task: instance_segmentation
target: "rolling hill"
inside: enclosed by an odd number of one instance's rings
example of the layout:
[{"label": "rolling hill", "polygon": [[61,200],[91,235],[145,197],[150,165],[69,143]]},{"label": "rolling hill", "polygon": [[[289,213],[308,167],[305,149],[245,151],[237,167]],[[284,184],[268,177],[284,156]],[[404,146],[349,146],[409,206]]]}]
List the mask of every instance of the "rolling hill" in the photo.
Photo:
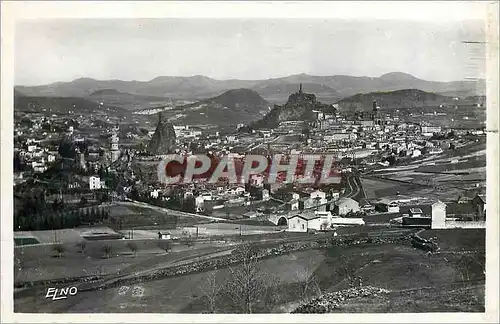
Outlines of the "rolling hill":
[{"label": "rolling hill", "polygon": [[142,108],[146,108],[158,106],[163,105],[169,105],[173,102],[168,98],[162,97],[158,97],[146,95],[134,95],[129,93],[121,92],[115,89],[105,89],[96,91],[84,98],[97,103],[101,103],[109,105],[116,106],[131,110]]},{"label": "rolling hill", "polygon": [[164,76],[157,77],[149,81],[96,80],[88,78],[82,78],[69,82],[58,82],[46,85],[36,86],[16,86],[16,90],[29,96],[87,97],[100,90],[113,89],[117,91],[133,95],[194,100],[201,100],[205,98],[218,96],[228,90],[241,88],[252,89],[258,93],[266,100],[272,102],[285,102],[290,88],[297,89],[297,84],[302,83],[306,91],[317,94],[317,98],[325,102],[334,102],[340,98],[362,93],[408,89],[419,89],[426,92],[443,93],[456,93],[464,96],[485,95],[485,80],[444,82],[426,81],[405,73],[393,72],[377,77],[360,77],[343,75],[323,76],[316,76],[305,74],[298,74],[280,78],[273,78],[265,80],[218,80],[203,76],[180,77]]},{"label": "rolling hill", "polygon": [[168,110],[169,120],[189,124],[235,125],[242,123],[248,123],[257,120],[266,114],[270,109],[269,103],[265,100],[255,91],[248,89],[234,89],[226,92],[218,96],[200,101],[195,103],[178,107],[172,110]]},{"label": "rolling hill", "polygon": [[14,96],[14,111],[33,112],[48,114],[106,114],[116,116],[122,116],[127,114],[127,111],[122,108],[108,105],[101,105],[83,98],[69,97],[43,97],[39,96],[35,97],[25,96],[18,93]]},{"label": "rolling hill", "polygon": [[341,112],[364,111],[371,110],[373,101],[377,101],[378,105],[383,109],[390,109],[407,108],[427,106],[438,106],[445,103],[452,98],[415,89],[405,89],[401,90],[386,92],[374,92],[363,94],[358,94],[341,100],[337,102],[338,108]]}]

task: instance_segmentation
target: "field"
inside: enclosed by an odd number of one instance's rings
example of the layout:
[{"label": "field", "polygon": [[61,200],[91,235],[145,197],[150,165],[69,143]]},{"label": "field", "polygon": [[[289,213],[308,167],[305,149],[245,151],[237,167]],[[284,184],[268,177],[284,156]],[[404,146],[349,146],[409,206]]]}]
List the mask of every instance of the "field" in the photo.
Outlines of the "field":
[{"label": "field", "polygon": [[[149,238],[145,239],[138,238],[133,240],[109,240],[87,241],[83,253],[76,243],[81,241],[68,241],[62,244],[64,251],[61,257],[57,257],[57,252],[54,248],[55,244],[41,244],[18,247],[14,250],[15,266],[15,283],[28,282],[35,282],[41,280],[57,279],[112,274],[116,274],[127,268],[133,267],[146,268],[150,266],[154,266],[173,259],[190,255],[192,253],[204,253],[205,249],[220,248],[222,243],[216,240],[212,241],[197,242],[193,247],[179,242],[172,244],[171,251],[167,254],[159,245],[158,240]],[[103,249],[107,245],[111,246],[110,254],[108,259]],[[129,246],[132,241],[137,248],[135,254]],[[229,243],[224,243],[223,247],[229,247]]]},{"label": "field", "polygon": [[395,196],[398,192],[402,194],[407,194],[410,192],[416,195],[422,195],[430,193],[432,190],[424,186],[417,184],[406,183],[374,178],[362,177],[361,182],[367,198],[368,199],[378,198],[388,196]]},{"label": "field", "polygon": [[448,150],[441,154],[411,161],[409,165],[399,165],[377,170],[372,174],[361,178],[363,188],[368,198],[390,196],[395,195],[397,192],[419,196],[425,195],[443,200],[455,200],[463,191],[474,189],[478,186],[484,186],[486,178],[486,153],[484,139],[480,139],[476,142],[454,150]]},{"label": "field", "polygon": [[[465,251],[479,259],[484,252],[484,230],[454,230],[452,231],[425,231],[420,235],[430,237],[437,237],[441,248],[441,252],[430,255],[409,245],[389,244],[355,246],[303,251],[268,259],[262,261],[260,267],[263,271],[276,277],[279,283],[279,300],[270,310],[268,305],[258,303],[254,308],[255,312],[289,312],[301,301],[298,291],[302,278],[313,276],[322,292],[338,291],[349,287],[341,270],[347,265],[354,270],[355,275],[362,277],[364,287],[369,285],[390,290],[389,294],[380,299],[362,298],[346,301],[338,311],[375,312],[391,311],[396,312],[464,311],[479,312],[484,310],[484,260],[467,269],[470,280],[463,280],[462,270],[458,265]],[[63,311],[72,313],[79,312],[151,312],[198,313],[207,311],[206,302],[202,288],[211,272],[215,272],[218,284],[223,284],[229,273],[227,267],[209,272],[193,274],[124,286],[88,292],[82,291],[72,298],[56,303],[42,299],[43,290],[15,300],[16,311],[51,312]],[[222,299],[218,311],[222,313],[237,312]],[[374,233],[374,229],[362,228],[367,231]]]},{"label": "field", "polygon": [[118,205],[110,207],[110,218],[114,219],[113,228],[121,228],[122,230],[135,229],[169,230],[182,226],[191,226],[202,223],[206,223],[208,220],[194,217],[187,217],[175,216],[152,209],[138,206],[131,206]]}]

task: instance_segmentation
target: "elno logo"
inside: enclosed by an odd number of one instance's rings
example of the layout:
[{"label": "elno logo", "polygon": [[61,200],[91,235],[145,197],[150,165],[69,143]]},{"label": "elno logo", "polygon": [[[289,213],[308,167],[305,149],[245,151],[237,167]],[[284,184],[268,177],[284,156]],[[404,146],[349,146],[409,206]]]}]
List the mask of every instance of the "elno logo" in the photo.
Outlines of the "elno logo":
[{"label": "elno logo", "polygon": [[45,298],[52,298],[52,300],[57,300],[66,299],[69,297],[67,296],[72,296],[76,295],[78,291],[77,287],[68,287],[64,288],[59,288],[61,289],[55,288],[48,288]]}]

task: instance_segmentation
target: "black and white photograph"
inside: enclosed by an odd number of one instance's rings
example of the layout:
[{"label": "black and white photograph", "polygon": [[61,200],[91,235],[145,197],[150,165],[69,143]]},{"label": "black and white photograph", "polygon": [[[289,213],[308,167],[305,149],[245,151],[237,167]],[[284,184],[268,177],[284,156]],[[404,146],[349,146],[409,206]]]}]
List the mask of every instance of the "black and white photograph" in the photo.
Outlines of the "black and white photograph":
[{"label": "black and white photograph", "polygon": [[[448,313],[486,323],[498,315],[498,2],[319,3],[255,2],[255,9],[245,16],[246,3],[212,3],[210,14],[204,3],[108,2],[99,6],[80,2],[89,9],[78,14],[76,4],[52,2],[53,7],[71,11],[67,16],[57,10],[42,12],[44,2],[5,3],[1,5],[17,11],[2,28],[2,61],[8,56],[10,64],[2,62],[2,287],[8,285],[11,316],[31,314],[30,321],[62,315],[95,316],[99,314],[197,314],[196,322],[217,314],[241,314],[239,321],[266,314],[297,321],[298,314],[323,314],[322,322],[334,321],[332,316],[351,314],[399,314],[412,322]],[[185,15],[188,4],[199,16]],[[137,9],[148,4],[150,16]],[[9,33],[9,48],[3,47],[5,34]],[[222,12],[233,7],[234,15]]]}]

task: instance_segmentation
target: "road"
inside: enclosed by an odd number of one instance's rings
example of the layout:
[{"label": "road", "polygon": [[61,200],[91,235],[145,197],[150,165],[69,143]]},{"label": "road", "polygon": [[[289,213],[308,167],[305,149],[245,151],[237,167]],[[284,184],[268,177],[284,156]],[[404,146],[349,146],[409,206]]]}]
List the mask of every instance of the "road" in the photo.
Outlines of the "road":
[{"label": "road", "polygon": [[347,187],[348,189],[344,195],[345,198],[352,198],[356,197],[361,193],[363,193],[364,198],[365,197],[363,188],[362,187],[360,183],[358,175],[352,174],[347,177]]},{"label": "road", "polygon": [[254,144],[251,144],[247,149],[248,152],[250,152],[255,149],[266,144],[266,145],[277,141],[283,136],[279,135],[278,136],[271,140],[266,142]]}]

